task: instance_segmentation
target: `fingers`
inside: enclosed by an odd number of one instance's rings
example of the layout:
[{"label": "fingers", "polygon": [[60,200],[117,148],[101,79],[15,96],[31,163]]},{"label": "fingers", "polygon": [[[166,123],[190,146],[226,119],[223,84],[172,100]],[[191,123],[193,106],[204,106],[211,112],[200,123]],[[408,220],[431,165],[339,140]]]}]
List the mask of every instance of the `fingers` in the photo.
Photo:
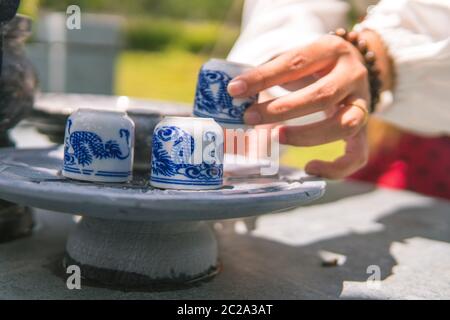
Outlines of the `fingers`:
[{"label": "fingers", "polygon": [[280,143],[298,146],[313,146],[343,139],[347,142],[345,154],[334,161],[330,162],[315,160],[307,164],[305,170],[308,174],[315,175],[330,179],[338,179],[343,178],[355,172],[366,164],[368,157],[368,147],[366,131],[366,125],[368,118],[367,103],[365,99],[357,98],[351,96],[345,99],[347,105],[340,108],[338,112],[332,117],[320,122],[304,126],[285,126],[279,128]]},{"label": "fingers", "polygon": [[229,94],[234,97],[245,97],[254,95],[265,89],[292,81],[310,75],[323,69],[335,61],[338,55],[338,50],[333,50],[340,47],[342,40],[333,36],[325,36],[314,43],[308,46],[290,51],[281,55],[276,58],[237,77],[231,81],[228,87]]},{"label": "fingers", "polygon": [[361,168],[364,167],[368,159],[368,153],[367,134],[365,128],[346,140],[347,144],[345,154],[334,161],[331,162],[315,160],[310,162],[306,165],[305,170],[308,174],[319,176],[329,179],[341,179],[352,174]]},{"label": "fingers", "polygon": [[279,128],[280,143],[298,146],[311,146],[323,144],[351,137],[361,130],[366,124],[368,120],[367,102],[362,99],[346,99],[348,104],[344,106],[339,107],[338,111],[331,117],[326,120],[307,125],[297,126],[283,126]]},{"label": "fingers", "polygon": [[280,143],[298,146],[313,146],[327,143],[348,138],[359,132],[364,126],[367,120],[367,113],[362,108],[352,105],[341,107],[341,108],[333,117],[316,123],[300,126],[284,126],[279,128]]},{"label": "fingers", "polygon": [[353,91],[355,87],[355,83],[352,78],[347,76],[348,68],[346,64],[340,63],[330,73],[308,86],[304,88],[280,98],[251,106],[244,115],[244,119],[247,124],[253,125],[278,122],[325,110],[334,107],[339,103]]}]

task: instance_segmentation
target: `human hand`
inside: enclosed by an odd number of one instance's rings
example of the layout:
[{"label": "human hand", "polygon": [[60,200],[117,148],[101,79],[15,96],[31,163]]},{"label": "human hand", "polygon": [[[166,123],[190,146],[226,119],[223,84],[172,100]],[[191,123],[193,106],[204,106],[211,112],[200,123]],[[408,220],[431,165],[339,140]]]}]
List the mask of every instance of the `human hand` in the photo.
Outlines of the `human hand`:
[{"label": "human hand", "polygon": [[299,126],[279,126],[280,143],[298,146],[313,146],[343,139],[347,144],[345,154],[341,157],[332,162],[314,160],[307,164],[305,169],[307,173],[333,179],[342,178],[351,174],[366,164],[368,157],[368,149],[366,129],[370,99],[368,72],[364,64],[364,59],[356,47],[337,36],[327,35],[306,47],[292,50],[281,55],[269,62],[253,69],[230,82],[228,90],[233,97],[247,97],[273,86],[286,84],[310,76],[316,77],[316,81],[310,85],[282,97],[251,106],[246,112],[244,118],[247,124],[254,125],[274,123],[291,119],[322,111],[328,116],[325,120],[311,124]]}]

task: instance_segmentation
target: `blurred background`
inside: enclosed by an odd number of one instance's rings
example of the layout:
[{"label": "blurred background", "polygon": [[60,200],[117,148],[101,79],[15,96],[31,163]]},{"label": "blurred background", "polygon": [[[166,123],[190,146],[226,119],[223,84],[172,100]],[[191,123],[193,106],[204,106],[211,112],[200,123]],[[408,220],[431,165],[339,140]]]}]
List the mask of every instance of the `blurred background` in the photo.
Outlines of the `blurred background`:
[{"label": "blurred background", "polygon": [[[27,45],[27,52],[39,74],[41,90],[45,92],[58,92],[110,94],[193,103],[198,71],[203,62],[212,57],[226,57],[239,34],[243,0],[135,0],[131,1],[115,0],[21,0],[20,13],[30,16],[34,19],[33,35]],[[290,148],[283,154],[282,163],[301,168],[311,159],[332,160],[343,153],[344,143],[338,142],[321,146],[308,148]],[[67,16],[66,11],[70,5],[78,5],[81,9],[82,30],[67,30],[65,25]]]}]

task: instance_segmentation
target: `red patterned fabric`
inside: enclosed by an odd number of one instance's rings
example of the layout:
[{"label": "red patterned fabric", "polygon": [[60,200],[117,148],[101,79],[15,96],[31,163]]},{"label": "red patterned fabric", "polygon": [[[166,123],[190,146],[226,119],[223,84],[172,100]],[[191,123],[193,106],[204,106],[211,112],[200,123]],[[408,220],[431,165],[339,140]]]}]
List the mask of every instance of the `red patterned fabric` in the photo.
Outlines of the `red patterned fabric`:
[{"label": "red patterned fabric", "polygon": [[367,166],[349,178],[351,179],[372,182],[380,186],[398,189],[405,189],[432,196],[450,199],[450,137],[432,138],[426,138],[417,136],[410,134],[404,134],[402,137],[398,146],[395,150],[385,151],[381,150],[377,155],[370,160]]}]

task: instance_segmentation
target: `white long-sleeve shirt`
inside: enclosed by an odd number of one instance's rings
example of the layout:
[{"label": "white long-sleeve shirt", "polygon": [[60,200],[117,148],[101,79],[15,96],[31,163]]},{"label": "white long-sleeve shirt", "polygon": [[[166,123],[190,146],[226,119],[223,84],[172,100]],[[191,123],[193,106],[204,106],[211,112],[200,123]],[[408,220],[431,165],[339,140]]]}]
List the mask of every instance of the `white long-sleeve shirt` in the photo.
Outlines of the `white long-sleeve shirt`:
[{"label": "white long-sleeve shirt", "polygon": [[[384,41],[393,59],[395,71],[397,76],[395,90],[391,93],[383,93],[378,116],[400,127],[420,134],[433,135],[450,135],[450,0],[382,0],[370,10],[365,20],[354,28],[359,29],[368,28],[377,31]],[[337,0],[247,0],[244,7],[242,33],[229,55],[228,60],[256,65],[263,63],[275,56],[290,49],[304,45],[311,42],[320,36],[339,27],[346,26],[350,4]],[[372,1],[357,1],[359,8],[366,8]]]}]

